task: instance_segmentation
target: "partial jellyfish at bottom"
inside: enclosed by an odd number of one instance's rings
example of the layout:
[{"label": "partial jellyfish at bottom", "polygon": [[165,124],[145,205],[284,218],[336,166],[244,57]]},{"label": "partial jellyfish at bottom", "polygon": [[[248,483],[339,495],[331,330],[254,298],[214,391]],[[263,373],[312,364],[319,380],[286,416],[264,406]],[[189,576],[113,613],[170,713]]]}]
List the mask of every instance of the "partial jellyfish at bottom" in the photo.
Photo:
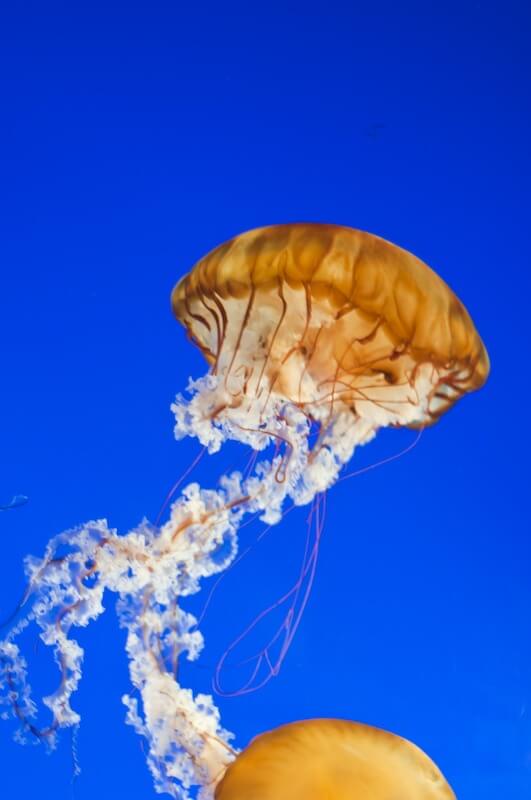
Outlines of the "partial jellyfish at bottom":
[{"label": "partial jellyfish at bottom", "polygon": [[401,737],[371,726],[335,719],[310,719],[285,725],[256,737],[227,770],[216,789],[215,800],[345,800],[455,800],[455,796],[440,770],[420,748]]},{"label": "partial jellyfish at bottom", "polygon": [[[301,723],[261,736],[239,755],[211,694],[195,694],[179,682],[179,661],[197,659],[204,645],[197,618],[180,606],[180,600],[199,591],[202,579],[227,570],[238,554],[238,528],[254,514],[270,526],[279,522],[288,507],[312,505],[311,524],[300,577],[287,599],[288,615],[272,641],[256,656],[240,694],[260,686],[278,671],[297,626],[315,573],[325,493],[335,483],[357,447],[368,442],[385,426],[425,429],[466,393],[481,387],[489,373],[488,355],[465,308],[442,280],[415,256],[371,234],[333,225],[295,224],[258,229],[241,235],[208,254],[174,287],[172,309],[211,365],[207,375],[189,383],[186,395],[178,395],[173,405],[176,438],[195,437],[209,454],[218,451],[227,440],[238,441],[253,451],[248,470],[223,475],[214,489],[189,483],[171,505],[168,520],[161,524],[144,523],[122,535],[101,519],[52,538],[42,558],[26,558],[28,586],[17,621],[0,646],[0,681],[3,716],[14,715],[19,724],[19,738],[36,737],[53,746],[60,728],[77,727],[81,720],[71,701],[81,679],[83,650],[73,636],[76,627],[87,625],[104,611],[104,592],[116,593],[118,619],[124,629],[133,692],[123,697],[127,720],[143,739],[156,790],[179,800],[265,800],[282,797],[279,786],[301,770],[288,745],[281,760],[283,772],[253,782],[250,777],[266,746],[284,746],[291,735],[301,758],[322,759],[321,777],[301,786],[300,798],[315,800],[330,796],[326,766],[344,760],[345,786],[333,795],[344,800],[389,798],[388,786],[395,786],[394,800],[453,798],[453,794],[437,769],[413,744],[363,725],[329,720]],[[62,677],[55,692],[42,699],[52,718],[45,727],[36,725],[37,710],[27,678],[27,664],[16,638],[31,622],[39,627],[41,640],[52,649]],[[213,677],[214,688],[222,693],[221,665]],[[347,736],[353,736],[357,747],[342,747]],[[367,759],[352,755],[367,748]],[[328,747],[315,745],[324,735]]]}]

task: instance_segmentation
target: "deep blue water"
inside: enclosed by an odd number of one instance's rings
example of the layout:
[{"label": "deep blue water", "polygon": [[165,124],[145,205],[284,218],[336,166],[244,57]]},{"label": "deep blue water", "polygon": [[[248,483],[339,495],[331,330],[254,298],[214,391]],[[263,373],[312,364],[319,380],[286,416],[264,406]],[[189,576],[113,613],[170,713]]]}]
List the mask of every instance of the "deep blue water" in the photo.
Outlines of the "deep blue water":
[{"label": "deep blue water", "polygon": [[[436,269],[466,303],[489,350],[493,372],[484,390],[463,400],[403,459],[335,487],[329,494],[328,513],[316,584],[303,622],[280,676],[257,694],[220,702],[224,721],[242,746],[256,733],[296,718],[342,716],[388,728],[417,742],[438,762],[461,800],[527,800],[531,795],[531,677],[529,471],[530,166],[531,11],[527,2],[398,2],[116,3],[13,3],[3,10],[0,22],[2,91],[0,224],[2,373],[0,505],[17,493],[29,496],[28,504],[0,514],[0,608],[8,614],[24,589],[22,561],[26,553],[41,554],[50,536],[86,520],[103,517],[124,532],[146,515],[153,519],[168,488],[199,450],[194,442],[174,442],[169,404],[191,376],[201,375],[206,366],[169,313],[169,294],[176,279],[210,248],[244,229],[275,222],[302,220],[337,222],[375,232],[413,251]],[[84,717],[76,745],[82,773],[74,785],[75,800],[155,797],[136,733],[124,724],[120,697],[129,687],[123,643],[110,596],[106,615],[79,636],[86,649],[85,678],[74,705]],[[292,515],[223,582],[204,624],[208,646],[199,666],[185,666],[183,676],[193,689],[208,689],[212,664],[249,618],[290,584],[303,545],[305,512]],[[71,799],[72,757],[68,733],[54,755],[12,743],[13,723],[0,725],[1,796]],[[358,455],[359,466],[393,453],[411,441],[412,433],[387,431]],[[29,647],[36,687],[54,685],[47,652]],[[235,451],[202,464],[197,477],[210,486],[232,458],[246,460]]]}]

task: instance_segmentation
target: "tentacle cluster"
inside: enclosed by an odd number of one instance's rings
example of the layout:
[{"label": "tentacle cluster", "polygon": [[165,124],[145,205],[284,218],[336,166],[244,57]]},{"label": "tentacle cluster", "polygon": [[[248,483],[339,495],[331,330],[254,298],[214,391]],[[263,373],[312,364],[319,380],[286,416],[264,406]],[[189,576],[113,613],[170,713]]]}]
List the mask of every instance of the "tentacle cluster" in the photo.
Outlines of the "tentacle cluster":
[{"label": "tentacle cluster", "polygon": [[[202,580],[227,568],[237,553],[237,532],[244,515],[257,515],[269,525],[279,522],[287,499],[298,505],[308,504],[334,482],[356,446],[374,436],[374,428],[362,419],[354,425],[350,414],[338,414],[322,428],[316,444],[310,448],[311,421],[301,408],[274,395],[265,418],[259,400],[213,412],[225,390],[221,378],[210,376],[192,384],[190,398],[177,397],[174,407],[177,437],[195,436],[213,452],[229,437],[244,443],[261,452],[271,444],[273,455],[258,462],[249,476],[235,473],[221,478],[217,489],[203,489],[196,483],[189,484],[172,506],[169,520],[159,528],[145,521],[125,535],[120,535],[103,520],[88,523],[52,539],[42,559],[28,558],[25,563],[29,586],[23,609],[25,615],[0,646],[0,664],[4,701],[21,723],[22,730],[54,745],[57,729],[77,725],[80,717],[70,704],[81,678],[83,650],[72,636],[73,628],[87,625],[103,612],[106,589],[118,596],[117,610],[121,626],[125,629],[131,679],[135,691],[124,697],[128,722],[147,740],[149,765],[158,791],[186,800],[190,786],[202,786],[202,798],[212,797],[212,788],[234,756],[229,734],[220,724],[219,713],[211,696],[194,694],[179,684],[178,663],[184,657],[193,661],[201,653],[203,639],[194,616],[179,607],[179,598],[198,592]],[[26,679],[27,665],[15,639],[30,622],[37,623],[42,641],[52,648],[62,676],[57,690],[43,701],[51,712],[52,720],[44,729],[36,726],[37,711]]]}]

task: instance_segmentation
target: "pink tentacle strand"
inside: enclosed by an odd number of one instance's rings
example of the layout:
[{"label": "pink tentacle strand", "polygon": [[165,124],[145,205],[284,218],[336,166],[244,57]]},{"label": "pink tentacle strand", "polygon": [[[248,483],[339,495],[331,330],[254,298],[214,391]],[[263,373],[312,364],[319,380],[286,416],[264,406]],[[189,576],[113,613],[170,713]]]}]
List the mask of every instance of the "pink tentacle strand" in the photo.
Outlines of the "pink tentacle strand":
[{"label": "pink tentacle strand", "polygon": [[167,494],[162,504],[155,521],[155,527],[159,526],[163,515],[166,510],[175,496],[178,489],[199,463],[207,451],[207,447],[203,447],[199,453],[189,466],[173,485]]},{"label": "pink tentacle strand", "polygon": [[413,450],[419,443],[425,429],[422,426],[417,432],[417,434],[412,442],[398,452],[392,455],[341,476],[338,480],[338,483],[353,477],[357,477],[381,466],[394,462]]},{"label": "pink tentacle strand", "polygon": [[[315,577],[320,543],[323,531],[326,511],[326,496],[323,492],[314,499],[307,523],[307,531],[304,553],[298,577],[293,586],[272,604],[259,613],[238,637],[227,648],[219,661],[214,674],[213,687],[217,694],[227,697],[239,696],[253,692],[265,686],[272,678],[277,676],[286,657],[308,603]],[[227,660],[257,626],[261,622],[287,603],[289,605],[282,622],[262,649],[252,657],[240,661],[236,666],[252,665],[251,673],[243,685],[234,690],[226,690],[222,684],[222,672],[229,667]],[[276,654],[272,655],[275,645],[279,645]]]}]

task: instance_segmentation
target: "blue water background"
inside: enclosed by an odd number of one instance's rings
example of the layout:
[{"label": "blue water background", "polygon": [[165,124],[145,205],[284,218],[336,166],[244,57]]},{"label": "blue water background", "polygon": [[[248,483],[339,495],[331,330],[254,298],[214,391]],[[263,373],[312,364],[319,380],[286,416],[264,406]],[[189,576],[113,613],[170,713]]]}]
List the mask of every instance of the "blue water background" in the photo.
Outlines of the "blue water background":
[{"label": "blue water background", "polygon": [[[435,268],[466,303],[490,351],[493,372],[485,389],[463,400],[401,460],[335,487],[329,494],[328,515],[316,582],[306,616],[279,678],[255,695],[220,702],[223,719],[242,747],[255,733],[297,718],[335,715],[370,722],[409,737],[428,751],[446,773],[460,800],[528,800],[531,795],[531,609],[529,497],[530,299],[530,6],[524,2],[270,2],[124,3],[11,3],[3,9],[0,29],[2,88],[0,227],[2,383],[0,425],[0,503],[25,493],[28,504],[0,515],[0,608],[8,613],[23,590],[22,560],[26,553],[41,554],[50,535],[99,516],[125,532],[145,515],[153,519],[167,490],[199,450],[194,442],[173,442],[169,403],[190,377],[204,373],[205,365],[169,312],[172,283],[204,252],[240,231],[268,223],[307,220],[343,223],[375,232],[413,251]],[[85,677],[74,704],[84,717],[76,747],[83,772],[74,785],[75,800],[155,797],[137,735],[126,725],[120,697],[129,687],[123,643],[109,596],[107,614],[79,637],[86,650]],[[252,615],[287,588],[302,554],[305,512],[294,513],[223,582],[204,625],[208,646],[200,665],[182,671],[188,686],[208,690],[212,664]],[[53,756],[11,742],[12,722],[0,724],[1,797],[71,799],[72,751],[68,733]],[[392,454],[411,441],[412,433],[390,431],[359,453],[358,466]],[[36,686],[49,692],[54,681],[48,653],[27,639]],[[197,475],[209,487],[230,463],[245,464],[245,453],[204,462]]]}]

